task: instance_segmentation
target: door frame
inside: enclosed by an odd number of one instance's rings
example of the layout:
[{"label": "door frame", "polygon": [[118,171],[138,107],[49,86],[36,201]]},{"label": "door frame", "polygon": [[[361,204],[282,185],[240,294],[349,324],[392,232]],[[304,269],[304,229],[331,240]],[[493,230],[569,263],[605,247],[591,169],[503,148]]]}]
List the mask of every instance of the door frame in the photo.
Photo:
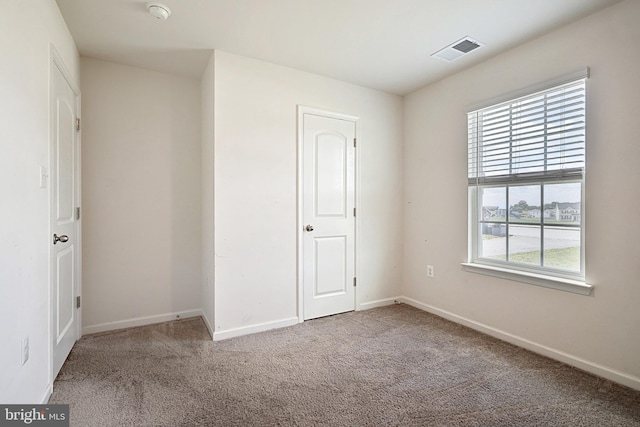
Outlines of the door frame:
[{"label": "door frame", "polygon": [[[297,314],[299,323],[304,323],[304,285],[303,276],[304,272],[303,245],[304,234],[303,229],[304,224],[303,219],[303,154],[304,132],[304,114],[311,114],[323,117],[344,120],[353,122],[355,127],[355,136],[357,140],[357,145],[354,151],[354,184],[356,216],[354,220],[354,275],[359,278],[359,235],[359,219],[361,218],[360,199],[360,153],[362,145],[360,140],[359,117],[347,114],[297,104],[297,214],[296,227],[297,249]],[[359,304],[359,285],[354,288],[354,310],[358,310]]]},{"label": "door frame", "polygon": [[[49,141],[48,160],[49,174],[53,169],[52,165],[55,160],[53,157],[55,137],[53,133],[53,120],[51,108],[51,99],[53,87],[53,74],[58,70],[61,74],[71,89],[75,97],[76,118],[81,119],[81,96],[80,89],[75,83],[69,70],[54,45],[50,43],[49,98]],[[50,238],[53,234],[52,223],[51,219],[53,206],[53,191],[50,176],[47,181],[48,193],[48,234],[47,239],[49,258],[49,320],[48,337],[49,360],[50,390],[52,390],[54,379],[53,373],[54,359],[53,343],[55,320],[53,319],[55,298],[53,288],[54,284],[53,269],[51,263],[51,253],[53,249]],[[82,211],[80,217],[75,222],[76,233],[75,274],[74,295],[81,297],[82,283]],[[74,148],[76,153],[74,167],[75,171],[75,196],[78,208],[82,206],[81,195],[81,130],[76,131]],[[76,338],[80,339],[82,335],[82,305],[77,310]]]}]

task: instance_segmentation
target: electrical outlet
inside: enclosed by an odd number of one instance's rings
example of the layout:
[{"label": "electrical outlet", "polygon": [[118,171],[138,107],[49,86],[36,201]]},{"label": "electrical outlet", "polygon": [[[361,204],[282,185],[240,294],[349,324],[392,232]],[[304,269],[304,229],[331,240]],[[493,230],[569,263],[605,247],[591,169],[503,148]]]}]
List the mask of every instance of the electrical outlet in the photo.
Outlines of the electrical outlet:
[{"label": "electrical outlet", "polygon": [[29,357],[29,338],[28,336],[22,340],[22,364],[23,365],[28,361]]},{"label": "electrical outlet", "polygon": [[427,275],[428,277],[433,278],[434,276],[434,267],[431,265],[427,265]]}]

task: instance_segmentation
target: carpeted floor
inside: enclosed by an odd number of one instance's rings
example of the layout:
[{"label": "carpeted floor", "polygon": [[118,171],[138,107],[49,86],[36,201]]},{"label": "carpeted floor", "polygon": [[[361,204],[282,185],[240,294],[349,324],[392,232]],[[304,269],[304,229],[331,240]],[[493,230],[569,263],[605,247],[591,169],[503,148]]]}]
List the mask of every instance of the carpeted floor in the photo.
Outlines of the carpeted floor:
[{"label": "carpeted floor", "polygon": [[640,392],[620,386],[405,305],[397,305],[323,318],[290,327],[212,343],[201,319],[190,319],[84,337],[77,343],[55,382],[50,403],[70,403],[71,426],[396,426],[640,426]]}]

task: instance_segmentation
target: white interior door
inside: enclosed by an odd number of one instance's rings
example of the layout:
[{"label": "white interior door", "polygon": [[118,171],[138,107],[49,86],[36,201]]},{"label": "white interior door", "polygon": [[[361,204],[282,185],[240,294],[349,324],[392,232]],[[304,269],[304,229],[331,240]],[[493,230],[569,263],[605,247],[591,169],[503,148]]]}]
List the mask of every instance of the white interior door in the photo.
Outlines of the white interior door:
[{"label": "white interior door", "polygon": [[79,314],[76,305],[76,297],[78,293],[78,232],[76,210],[78,194],[77,187],[77,157],[76,124],[77,112],[76,95],[55,62],[52,66],[51,87],[51,137],[50,184],[51,204],[50,208],[51,252],[52,316],[53,378],[56,377],[79,335]]},{"label": "white interior door", "polygon": [[355,306],[355,151],[356,123],[351,120],[304,113],[303,117],[302,166],[302,243],[303,319],[310,319],[353,310]]}]

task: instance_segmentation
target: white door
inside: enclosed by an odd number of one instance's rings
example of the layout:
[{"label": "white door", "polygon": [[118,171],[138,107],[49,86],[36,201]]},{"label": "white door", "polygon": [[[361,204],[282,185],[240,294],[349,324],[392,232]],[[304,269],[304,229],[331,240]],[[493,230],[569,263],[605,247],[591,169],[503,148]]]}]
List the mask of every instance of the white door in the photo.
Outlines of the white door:
[{"label": "white door", "polygon": [[356,124],[354,120],[350,120],[305,113],[303,117],[302,166],[302,243],[303,319],[310,319],[355,310],[355,148]]},{"label": "white door", "polygon": [[57,375],[78,337],[79,315],[76,304],[78,273],[78,231],[76,215],[77,197],[77,167],[76,124],[77,111],[75,93],[54,61],[52,65],[51,88],[51,117],[50,188],[51,200],[50,211],[51,219],[50,226],[52,301],[52,313],[53,379]]}]

